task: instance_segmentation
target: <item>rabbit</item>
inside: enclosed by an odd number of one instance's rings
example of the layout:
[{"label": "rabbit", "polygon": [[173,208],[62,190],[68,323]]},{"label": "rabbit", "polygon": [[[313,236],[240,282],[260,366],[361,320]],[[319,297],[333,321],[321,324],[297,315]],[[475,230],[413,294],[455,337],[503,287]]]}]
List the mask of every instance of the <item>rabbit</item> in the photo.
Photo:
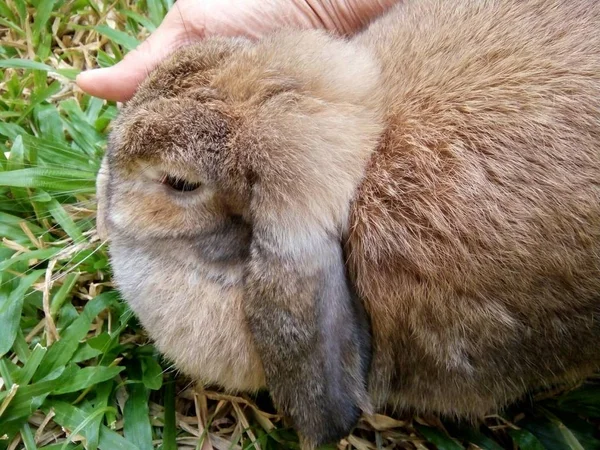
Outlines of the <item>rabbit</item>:
[{"label": "rabbit", "polygon": [[338,440],[350,432],[361,415],[388,408],[472,420],[497,411],[535,389],[584,379],[600,367],[600,24],[600,3],[593,0],[414,0],[402,2],[354,37],[338,37],[316,30],[281,30],[257,40],[213,37],[179,50],[153,71],[116,118],[98,180],[98,230],[109,238],[109,252],[117,287],[160,350],[176,367],[196,380],[232,391],[269,391],[278,410],[291,420],[306,448]]}]

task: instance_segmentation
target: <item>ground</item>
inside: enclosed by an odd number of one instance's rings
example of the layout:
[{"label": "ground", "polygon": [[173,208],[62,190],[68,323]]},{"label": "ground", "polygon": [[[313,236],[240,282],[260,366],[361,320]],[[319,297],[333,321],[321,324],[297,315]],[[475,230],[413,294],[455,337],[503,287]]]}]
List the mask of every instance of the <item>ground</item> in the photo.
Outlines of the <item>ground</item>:
[{"label": "ground", "polygon": [[[94,182],[112,119],[117,115],[117,105],[84,95],[73,83],[74,76],[83,69],[114,64],[160,22],[171,0],[0,0],[0,142],[4,147],[0,155],[0,381],[0,449],[54,449],[212,449],[259,449],[298,448],[296,436],[274,412],[267,397],[229,396],[214,390],[195,388],[158,355],[129,310],[112,288],[106,249],[95,233]],[[562,391],[541,393],[478,426],[462,425],[429,417],[390,417],[382,414],[362,421],[350,437],[339,444],[340,449],[503,449],[599,449],[600,382],[598,378]]]}]

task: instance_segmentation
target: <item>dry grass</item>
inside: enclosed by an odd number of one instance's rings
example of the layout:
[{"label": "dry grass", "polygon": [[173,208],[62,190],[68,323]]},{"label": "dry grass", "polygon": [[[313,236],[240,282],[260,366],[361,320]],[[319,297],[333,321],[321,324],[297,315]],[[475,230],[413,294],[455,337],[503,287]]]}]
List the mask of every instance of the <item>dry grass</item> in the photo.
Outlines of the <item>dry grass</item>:
[{"label": "dry grass", "polygon": [[[95,231],[94,180],[116,105],[89,98],[76,88],[72,78],[81,70],[115,63],[157,24],[169,5],[168,0],[64,1],[0,0],[0,135],[5,146],[0,162],[0,383],[0,448],[89,449],[186,448],[207,450],[297,448],[297,437],[273,411],[267,397],[229,396],[214,390],[197,389],[162,362],[126,306],[120,302],[112,289],[106,252]],[[352,435],[338,445],[339,449],[512,448],[600,448],[596,435],[600,408],[600,389],[594,380],[582,388],[558,397],[554,395],[489,418],[478,428],[443,423],[437,418],[376,416],[362,420]]]}]

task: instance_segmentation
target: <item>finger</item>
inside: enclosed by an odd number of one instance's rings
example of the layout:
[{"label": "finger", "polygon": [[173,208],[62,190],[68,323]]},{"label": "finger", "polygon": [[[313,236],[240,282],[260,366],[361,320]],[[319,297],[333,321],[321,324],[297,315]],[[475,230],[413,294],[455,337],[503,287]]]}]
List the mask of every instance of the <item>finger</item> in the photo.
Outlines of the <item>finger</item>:
[{"label": "finger", "polygon": [[338,0],[325,2],[318,0],[303,0],[311,9],[326,29],[342,34],[351,35],[361,30],[372,21],[394,5],[400,2],[400,0]]},{"label": "finger", "polygon": [[76,80],[77,85],[85,92],[91,95],[109,100],[120,101],[125,101],[132,97],[140,83],[144,80],[155,66],[181,46],[201,38],[193,31],[189,31],[185,24],[178,8],[174,7],[169,12],[157,30],[135,49],[127,54],[124,59],[112,67],[92,70],[81,73]]}]

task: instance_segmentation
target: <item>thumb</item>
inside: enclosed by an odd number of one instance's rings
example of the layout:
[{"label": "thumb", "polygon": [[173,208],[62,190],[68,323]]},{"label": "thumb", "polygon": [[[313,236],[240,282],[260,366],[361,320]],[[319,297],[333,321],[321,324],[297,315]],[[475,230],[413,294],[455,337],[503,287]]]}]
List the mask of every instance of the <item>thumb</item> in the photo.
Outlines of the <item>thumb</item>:
[{"label": "thumb", "polygon": [[178,48],[199,38],[188,32],[182,18],[176,8],[172,8],[158,28],[143,42],[135,49],[130,52],[118,63],[111,67],[92,70],[80,73],[76,79],[77,85],[85,92],[93,96],[116,101],[125,101],[131,98],[139,85],[148,75],[154,67]]}]

